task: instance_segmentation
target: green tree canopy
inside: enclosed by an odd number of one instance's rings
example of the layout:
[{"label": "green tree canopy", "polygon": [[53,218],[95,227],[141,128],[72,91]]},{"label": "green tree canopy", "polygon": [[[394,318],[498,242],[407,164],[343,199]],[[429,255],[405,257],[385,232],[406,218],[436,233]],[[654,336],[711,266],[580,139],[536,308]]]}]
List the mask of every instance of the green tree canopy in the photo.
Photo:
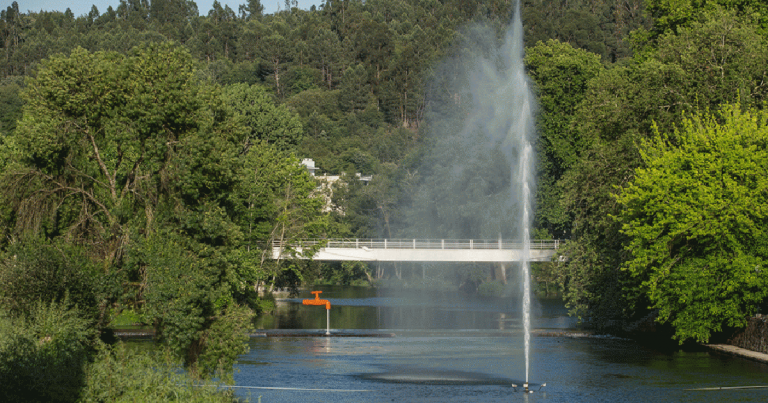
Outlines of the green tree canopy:
[{"label": "green tree canopy", "polygon": [[768,60],[764,39],[753,26],[739,18],[734,12],[723,12],[681,29],[678,34],[666,34],[657,41],[658,49],[632,61],[612,66],[588,82],[587,91],[573,118],[574,128],[584,147],[577,161],[562,177],[562,203],[570,218],[572,238],[567,247],[569,259],[562,263],[561,280],[570,307],[589,318],[607,325],[645,313],[646,303],[632,304],[624,290],[636,287],[638,279],[619,269],[628,256],[624,248],[628,239],[620,232],[621,224],[609,217],[619,214],[620,207],[612,195],[632,180],[636,168],[645,166],[636,146],[652,135],[654,124],[661,132],[672,133],[681,115],[697,110],[716,109],[718,105],[739,102],[746,106],[759,108],[765,97],[764,60]]},{"label": "green tree canopy", "polygon": [[203,123],[208,118],[202,111],[201,89],[194,83],[192,60],[187,52],[171,45],[151,45],[136,49],[129,57],[107,52],[90,53],[80,47],[67,56],[59,55],[43,62],[36,76],[29,78],[23,96],[25,100],[24,115],[13,136],[8,137],[9,165],[3,175],[2,196],[14,207],[18,233],[44,231],[50,236],[63,235],[76,242],[100,245],[99,255],[110,260],[117,259],[126,243],[129,223],[151,225],[159,200],[170,188],[169,184],[176,172],[172,164],[180,149],[201,130],[213,131],[219,122]]},{"label": "green tree canopy", "polygon": [[587,90],[588,82],[602,72],[603,68],[599,55],[575,48],[568,44],[555,40],[548,40],[526,50],[526,65],[529,75],[535,82],[541,114],[538,124],[546,143],[546,151],[554,161],[560,172],[575,164],[579,157],[579,153],[584,147],[577,135],[573,130],[571,121]]},{"label": "green tree canopy", "polygon": [[[266,282],[275,283],[287,271],[294,276],[300,268],[271,262],[271,240],[310,237],[324,231],[323,199],[314,196],[316,184],[296,158],[281,150],[294,146],[303,130],[296,116],[283,107],[276,107],[263,89],[242,84],[222,89],[200,81],[190,54],[176,45],[168,43],[139,46],[127,56],[111,52],[90,52],[78,47],[68,56],[58,55],[43,62],[35,76],[28,79],[24,92],[24,117],[4,145],[1,160],[8,162],[0,183],[1,197],[11,209],[10,220],[15,222],[14,238],[24,244],[30,235],[83,246],[103,277],[114,280],[119,290],[87,305],[101,307],[101,319],[111,304],[119,300],[140,304],[161,339],[201,377],[230,367],[237,355],[243,351],[243,331],[249,315],[241,306],[255,307],[255,287]],[[33,291],[48,292],[55,301],[63,293],[88,286],[72,280],[54,288],[49,278],[51,273],[68,273],[70,267],[42,257],[36,263],[53,267],[39,269],[33,261],[10,274],[26,272],[36,275],[35,281],[16,282]]]},{"label": "green tree canopy", "polygon": [[246,137],[242,139],[243,149],[247,150],[253,144],[261,141],[275,146],[280,151],[293,151],[300,141],[303,134],[303,128],[297,115],[283,105],[276,105],[271,96],[264,87],[258,85],[232,84],[224,88],[222,99],[231,111],[234,118],[247,129]]},{"label": "green tree canopy", "polygon": [[568,44],[555,40],[537,43],[534,47],[527,49],[525,61],[529,76],[536,84],[536,92],[541,110],[537,121],[540,137],[538,144],[538,158],[536,226],[541,229],[547,229],[552,235],[561,236],[566,232],[567,215],[560,203],[561,189],[556,184],[565,172],[576,164],[589,143],[587,138],[583,138],[575,128],[574,121],[576,110],[585,97],[589,82],[601,73],[604,69],[599,55],[575,48]]},{"label": "green tree canopy", "polygon": [[622,232],[632,239],[626,249],[632,254],[623,268],[643,281],[639,292],[646,293],[653,309],[659,309],[659,321],[671,323],[675,329],[675,337],[681,341],[691,338],[704,343],[725,325],[740,328],[768,295],[768,273],[765,267],[768,250],[766,235],[768,218],[768,112],[752,110],[742,111],[739,104],[724,107],[717,115],[702,113],[686,117],[673,135],[656,132],[654,137],[642,143],[641,154],[646,166],[636,170],[634,181],[623,188],[617,199],[624,209],[617,218],[623,223]]},{"label": "green tree canopy", "polygon": [[758,21],[763,30],[768,29],[768,4],[761,0],[646,0],[648,11],[653,18],[655,31],[659,34],[677,31],[679,27],[684,27],[699,20],[703,14],[719,14],[724,9],[737,12],[742,15],[754,18]]}]

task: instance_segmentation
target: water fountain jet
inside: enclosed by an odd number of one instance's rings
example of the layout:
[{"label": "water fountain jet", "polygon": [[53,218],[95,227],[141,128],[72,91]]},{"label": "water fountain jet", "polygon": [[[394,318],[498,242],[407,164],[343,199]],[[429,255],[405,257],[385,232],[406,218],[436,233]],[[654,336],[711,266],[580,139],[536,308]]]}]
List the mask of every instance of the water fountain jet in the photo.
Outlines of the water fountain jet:
[{"label": "water fountain jet", "polygon": [[[524,343],[525,375],[524,382],[530,386],[531,290],[530,278],[531,240],[530,228],[533,220],[533,199],[535,192],[534,168],[535,164],[534,147],[536,101],[525,71],[521,4],[517,0],[511,26],[502,41],[497,42],[497,34],[491,27],[471,27],[465,32],[466,43],[461,45],[457,57],[445,65],[446,74],[439,75],[435,87],[434,111],[428,115],[436,141],[424,170],[428,175],[423,196],[417,197],[418,214],[414,214],[415,224],[433,228],[436,233],[444,234],[449,231],[459,237],[495,236],[512,238],[523,245],[520,283],[522,294],[522,321]],[[438,199],[440,210],[431,209]]]},{"label": "water fountain jet", "polygon": [[521,270],[523,289],[522,315],[524,334],[525,364],[525,379],[524,390],[528,392],[528,387],[530,367],[530,312],[531,306],[530,295],[531,291],[530,280],[530,233],[532,206],[533,168],[533,149],[531,144],[535,131],[532,105],[534,101],[525,72],[524,60],[523,34],[520,3],[518,0],[516,6],[512,27],[506,38],[505,51],[506,61],[512,81],[508,82],[511,98],[518,109],[519,114],[512,117],[513,121],[507,134],[508,141],[512,141],[516,146],[518,166],[516,173],[513,169],[512,177],[516,179],[515,183],[519,186],[519,195],[521,202],[521,224],[523,247],[523,255],[521,265]]}]

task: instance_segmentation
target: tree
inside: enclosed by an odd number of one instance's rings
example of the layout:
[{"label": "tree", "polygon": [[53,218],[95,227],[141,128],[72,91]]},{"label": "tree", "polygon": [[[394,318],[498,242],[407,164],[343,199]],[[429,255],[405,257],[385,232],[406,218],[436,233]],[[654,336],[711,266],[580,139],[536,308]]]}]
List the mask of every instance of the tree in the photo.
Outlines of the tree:
[{"label": "tree", "polygon": [[393,52],[393,34],[385,24],[371,20],[365,20],[361,28],[355,36],[358,56],[371,71],[370,77],[375,87],[378,86],[381,81],[383,73]]},{"label": "tree", "polygon": [[[318,194],[316,181],[299,162],[295,157],[287,156],[263,142],[252,147],[245,157],[241,173],[240,205],[243,210],[240,215],[243,220],[242,228],[248,231],[247,237],[252,243],[253,253],[259,253],[255,265],[261,269],[257,281],[257,287],[265,283],[271,291],[282,274],[290,272],[301,278],[301,266],[297,261],[292,261],[293,245],[301,239],[321,237],[326,235],[328,220],[327,214],[323,213],[325,198]],[[272,246],[275,241],[289,247],[282,259],[271,260]],[[310,249],[304,249],[305,255],[313,251]]]},{"label": "tree", "polygon": [[332,89],[335,83],[339,78],[336,74],[339,68],[339,60],[342,56],[342,47],[341,42],[337,34],[333,31],[327,28],[321,27],[310,41],[310,47],[313,52],[312,56],[316,64],[316,67],[321,71],[322,81],[326,84],[328,89]]},{"label": "tree", "polygon": [[387,101],[382,102],[390,121],[398,124],[405,128],[417,129],[423,115],[425,107],[424,84],[424,67],[435,57],[435,53],[419,45],[427,41],[427,35],[417,24],[411,31],[398,38],[400,43],[396,46],[389,64],[386,81],[382,89],[383,94],[380,96]]},{"label": "tree", "polygon": [[261,53],[261,57],[269,63],[272,71],[271,77],[274,82],[275,92],[280,98],[285,94],[280,82],[280,75],[285,63],[289,58],[290,44],[285,35],[289,33],[289,29],[286,23],[281,19],[276,18],[269,24],[270,33],[261,38],[262,43],[260,47]]},{"label": "tree", "polygon": [[28,317],[39,304],[60,304],[64,307],[77,309],[82,317],[91,321],[101,320],[99,325],[105,325],[106,318],[100,317],[99,302],[97,283],[107,283],[107,278],[99,278],[97,269],[93,263],[81,249],[62,242],[55,244],[34,239],[30,239],[8,246],[8,252],[0,261],[0,310],[15,316]]},{"label": "tree", "polygon": [[10,164],[3,174],[2,196],[15,209],[17,233],[42,231],[51,237],[64,236],[74,242],[91,245],[94,253],[106,261],[105,269],[119,261],[128,241],[129,226],[151,227],[158,202],[169,189],[168,184],[175,172],[173,162],[178,150],[189,137],[197,135],[204,117],[199,111],[202,107],[199,89],[192,81],[193,67],[188,53],[171,45],[150,45],[135,50],[129,58],[108,52],[90,53],[79,47],[69,56],[56,56],[44,62],[35,77],[30,78],[23,94],[26,103],[23,116],[13,136],[7,138]]},{"label": "tree", "polygon": [[226,4],[223,8],[218,1],[214,0],[212,7],[208,14],[208,18],[206,22],[209,39],[209,41],[215,43],[218,51],[217,56],[222,54],[226,60],[230,60],[231,56],[237,53],[236,50],[238,23],[235,12]]},{"label": "tree", "polygon": [[758,0],[647,0],[647,10],[653,18],[654,24],[653,30],[658,35],[671,32],[675,32],[679,29],[699,20],[702,14],[720,14],[723,9],[738,12],[745,16],[754,16],[763,30],[768,29],[768,6],[764,1]]},{"label": "tree", "polygon": [[604,70],[599,55],[575,48],[568,44],[554,40],[537,43],[534,47],[526,49],[526,65],[529,75],[535,82],[539,105],[542,110],[538,126],[543,132],[547,153],[552,155],[553,163],[557,165],[560,174],[574,164],[579,159],[579,152],[584,146],[580,144],[583,140],[578,138],[572,130],[572,121],[578,106],[585,96],[588,82]]},{"label": "tree", "polygon": [[240,5],[239,9],[240,15],[242,19],[257,19],[261,17],[263,13],[263,6],[260,0],[248,0],[246,4]]},{"label": "tree", "polygon": [[586,0],[573,0],[565,2],[554,2],[546,0],[526,0],[522,8],[526,42],[531,43],[545,42],[549,39],[554,39],[599,55],[606,61],[613,62],[633,55],[627,36],[630,32],[647,25],[648,20],[645,14],[645,0],[628,0],[619,2]]},{"label": "tree", "polygon": [[91,358],[98,333],[90,324],[89,320],[78,316],[79,312],[63,303],[45,303],[38,300],[27,315],[16,316],[8,315],[0,309],[0,377],[2,384],[0,391],[0,399],[5,401],[46,402],[72,402],[77,400],[86,381],[87,366]]},{"label": "tree", "polygon": [[[237,217],[239,199],[231,194],[240,188],[241,142],[247,132],[229,115],[215,88],[204,86],[194,79],[194,67],[189,53],[171,44],[137,47],[129,57],[107,52],[89,53],[82,48],[44,61],[36,76],[30,79],[24,93],[26,101],[24,117],[9,141],[9,163],[2,180],[1,194],[15,212],[17,238],[30,234],[84,246],[103,274],[120,274],[124,284],[138,285],[135,290],[122,290],[124,298],[146,303],[145,310],[161,339],[173,349],[198,376],[207,376],[221,370],[231,371],[233,360],[244,351],[244,327],[250,313],[239,307],[239,299],[247,300],[256,273],[237,259],[238,251],[246,247]],[[50,286],[48,271],[37,270],[40,280],[28,284],[53,294],[62,292],[62,287],[81,287],[74,280],[57,288]],[[102,311],[115,299],[100,300]],[[56,273],[68,273],[66,266]]]},{"label": "tree", "polygon": [[147,238],[137,245],[137,252],[132,257],[137,265],[145,266],[147,275],[146,303],[145,315],[153,318],[158,340],[183,359],[185,364],[198,377],[205,377],[216,374],[227,377],[238,355],[247,352],[247,337],[245,333],[250,314],[234,303],[229,283],[230,277],[224,261],[213,251],[200,253],[199,246],[171,231],[163,231]]},{"label": "tree", "polygon": [[354,67],[347,68],[343,75],[339,86],[340,90],[339,98],[340,108],[345,111],[357,112],[365,109],[368,103],[371,94],[370,87],[367,83],[368,81],[367,73],[363,65],[359,64]]},{"label": "tree", "polygon": [[120,3],[116,11],[118,18],[126,22],[133,27],[141,30],[146,29],[149,16],[150,5],[148,0],[120,0]]},{"label": "tree", "polygon": [[275,105],[271,96],[263,87],[256,85],[234,84],[224,88],[222,99],[230,110],[234,118],[249,131],[243,140],[242,149],[246,152],[254,143],[263,142],[274,146],[278,151],[291,151],[297,146],[301,139],[303,132],[302,126],[297,115],[291,112],[283,105]]},{"label": "tree", "polygon": [[741,20],[731,12],[724,12],[682,29],[677,35],[669,34],[660,38],[655,51],[637,58],[631,63],[625,63],[606,70],[590,81],[583,102],[577,107],[574,128],[584,145],[577,162],[563,175],[559,185],[563,187],[561,203],[569,213],[572,237],[567,247],[568,260],[561,263],[561,285],[570,308],[580,316],[599,326],[608,326],[645,314],[645,294],[628,293],[624,290],[639,287],[639,279],[619,269],[629,256],[625,248],[628,238],[622,233],[620,224],[609,217],[620,214],[620,206],[612,195],[632,180],[636,168],[644,167],[637,145],[653,134],[655,125],[660,132],[671,133],[681,115],[700,109],[715,108],[720,104],[739,102],[748,106],[758,106],[765,98],[764,69],[756,68],[766,60],[765,42],[750,24]]},{"label": "tree", "polygon": [[87,16],[87,20],[90,26],[92,24],[98,19],[100,14],[96,5],[92,5],[92,7]]},{"label": "tree", "polygon": [[187,0],[151,0],[149,7],[149,20],[156,24],[156,29],[170,39],[184,42],[186,38],[183,34],[185,28],[189,21],[198,16],[198,9],[194,2]]},{"label": "tree", "polygon": [[722,104],[735,102],[736,96],[742,104],[760,104],[768,99],[768,74],[764,67],[768,60],[768,37],[761,33],[758,26],[733,11],[724,10],[717,13],[709,14],[683,27],[678,28],[675,35],[665,35],[659,38],[653,58],[667,64],[679,66],[687,75],[697,79],[684,81],[678,91],[687,104],[714,107]]},{"label": "tree", "polygon": [[0,49],[0,55],[4,64],[3,73],[9,75],[18,74],[22,74],[23,70],[14,62],[19,56],[20,47],[23,43],[23,37],[25,25],[27,25],[27,16],[20,13],[18,3],[15,1],[4,10],[0,10],[0,40],[2,43]]},{"label": "tree", "polygon": [[19,77],[9,77],[0,81],[0,145],[3,141],[3,138],[11,134],[15,129],[17,120],[21,118],[22,112],[22,101],[19,95],[23,80]]},{"label": "tree", "polygon": [[647,294],[651,307],[659,310],[658,321],[671,323],[675,329],[675,337],[681,342],[690,338],[707,343],[712,333],[722,330],[723,326],[742,327],[768,294],[768,273],[765,269],[768,247],[766,239],[768,194],[768,148],[768,112],[753,110],[742,111],[739,104],[723,106],[718,114],[699,113],[686,117],[672,135],[656,132],[654,137],[642,143],[641,154],[646,166],[636,170],[634,181],[622,188],[617,200],[624,207],[617,219],[622,223],[622,230],[631,240],[627,247],[631,257],[622,268],[643,281],[639,292]]},{"label": "tree", "polygon": [[603,68],[599,55],[575,48],[568,44],[553,39],[527,49],[525,61],[529,76],[536,84],[536,90],[541,111],[537,123],[541,136],[538,145],[539,156],[537,160],[538,166],[537,205],[536,212],[538,228],[561,234],[568,230],[564,227],[568,219],[559,202],[561,190],[555,184],[578,160],[589,141],[580,137],[574,126],[575,113],[579,104],[583,101],[588,87],[588,82],[602,72]]}]

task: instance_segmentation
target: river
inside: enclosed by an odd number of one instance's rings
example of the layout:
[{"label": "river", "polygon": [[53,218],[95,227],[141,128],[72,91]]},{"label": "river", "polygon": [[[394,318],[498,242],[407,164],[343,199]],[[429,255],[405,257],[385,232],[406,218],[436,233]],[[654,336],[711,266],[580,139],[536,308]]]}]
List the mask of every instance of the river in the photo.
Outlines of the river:
[{"label": "river", "polygon": [[[301,305],[301,299],[314,297],[307,292],[301,298],[281,300],[275,313],[259,319],[260,336],[250,339],[250,352],[240,357],[235,378],[237,395],[265,402],[430,402],[461,401],[493,402],[524,401],[577,402],[614,401],[640,402],[653,401],[768,401],[768,389],[743,389],[710,391],[690,390],[711,387],[764,386],[768,377],[768,365],[715,353],[702,348],[670,349],[658,350],[629,340],[607,337],[533,336],[530,377],[532,394],[521,393],[524,376],[524,359],[519,300],[470,297],[455,293],[430,291],[375,289],[359,287],[317,287],[323,291],[320,297],[331,301],[330,324],[332,334],[348,337],[315,337],[325,332],[326,314],[324,307]],[[537,299],[534,304],[532,322],[539,335],[576,330],[576,324],[558,299]]]}]

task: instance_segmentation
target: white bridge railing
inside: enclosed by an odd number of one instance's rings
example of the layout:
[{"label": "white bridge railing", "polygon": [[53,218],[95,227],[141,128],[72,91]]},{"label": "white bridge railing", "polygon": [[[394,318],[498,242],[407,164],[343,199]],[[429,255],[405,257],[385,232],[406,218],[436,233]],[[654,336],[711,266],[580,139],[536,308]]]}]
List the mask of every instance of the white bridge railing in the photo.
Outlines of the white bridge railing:
[{"label": "white bridge railing", "polygon": [[[424,249],[437,250],[441,249],[454,250],[523,250],[523,243],[498,240],[448,239],[306,239],[288,243],[280,241],[273,241],[273,248],[283,249],[287,247],[300,248],[319,246],[326,248],[365,249]],[[530,240],[530,250],[556,250],[565,243],[561,240]]]}]

